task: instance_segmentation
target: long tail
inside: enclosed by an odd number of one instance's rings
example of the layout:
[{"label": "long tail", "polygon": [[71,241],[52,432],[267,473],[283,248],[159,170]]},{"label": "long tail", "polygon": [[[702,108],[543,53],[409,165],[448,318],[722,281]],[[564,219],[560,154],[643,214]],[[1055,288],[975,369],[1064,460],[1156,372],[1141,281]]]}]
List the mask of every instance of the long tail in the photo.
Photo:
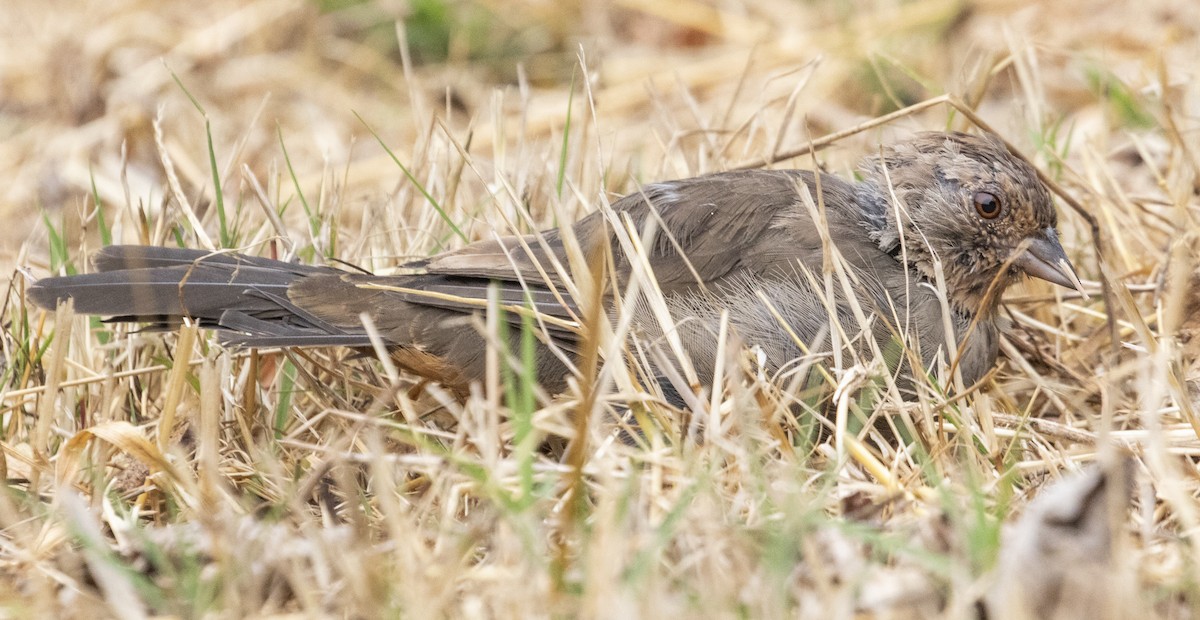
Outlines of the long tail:
[{"label": "long tail", "polygon": [[288,298],[288,288],[302,278],[324,274],[339,274],[338,270],[234,254],[214,254],[207,251],[144,246],[107,246],[93,256],[95,273],[41,279],[31,286],[28,293],[35,304],[52,309],[65,298],[73,298],[77,312],[108,317],[110,321],[148,323],[151,329],[168,329],[180,325],[186,317],[206,327],[222,330],[222,339],[231,343],[258,346],[361,346],[370,342],[362,332],[341,329],[295,306]]}]

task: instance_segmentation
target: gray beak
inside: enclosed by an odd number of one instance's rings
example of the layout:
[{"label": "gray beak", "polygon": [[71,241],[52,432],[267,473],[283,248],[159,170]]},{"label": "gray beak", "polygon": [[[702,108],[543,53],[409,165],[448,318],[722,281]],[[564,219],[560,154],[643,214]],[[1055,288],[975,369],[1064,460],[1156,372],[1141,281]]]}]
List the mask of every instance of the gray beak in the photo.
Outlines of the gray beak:
[{"label": "gray beak", "polygon": [[1029,239],[1030,243],[1024,252],[1012,264],[1030,276],[1042,279],[1066,288],[1074,289],[1087,297],[1072,265],[1066,255],[1053,228],[1047,228]]}]

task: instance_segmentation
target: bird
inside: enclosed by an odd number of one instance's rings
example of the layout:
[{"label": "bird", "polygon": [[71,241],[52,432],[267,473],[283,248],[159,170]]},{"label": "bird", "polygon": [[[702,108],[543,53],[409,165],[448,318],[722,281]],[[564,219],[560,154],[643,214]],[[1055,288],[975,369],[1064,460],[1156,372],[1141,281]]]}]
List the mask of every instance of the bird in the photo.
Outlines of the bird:
[{"label": "bird", "polygon": [[[905,346],[926,371],[939,362],[956,365],[966,386],[978,381],[997,363],[999,336],[998,309],[1004,289],[1027,275],[1082,292],[1080,281],[1059,240],[1054,199],[1034,167],[992,133],[927,132],[887,145],[861,160],[856,180],[809,170],[737,170],[649,184],[576,221],[569,231],[559,228],[532,235],[498,236],[408,263],[391,276],[226,252],[132,245],[108,246],[94,254],[92,273],[40,278],[27,290],[34,304],[51,310],[70,297],[77,311],[166,330],[187,320],[219,331],[224,344],[240,347],[372,346],[365,315],[400,367],[461,393],[485,377],[487,337],[478,327],[490,287],[509,306],[531,304],[540,317],[533,369],[538,383],[551,392],[567,389],[580,341],[580,303],[564,284],[593,261],[571,263],[568,249],[577,243],[583,257],[611,251],[612,276],[603,294],[610,320],[616,311],[616,292],[643,263],[651,273],[675,327],[665,327],[654,313],[634,303],[633,331],[661,339],[672,330],[701,378],[714,376],[722,320],[742,344],[755,350],[767,371],[778,372],[802,356],[829,355],[839,347],[861,353]],[[656,230],[637,258],[621,247],[616,226],[624,221],[640,232],[653,224]],[[524,323],[518,313],[507,313],[508,336],[516,344]],[[834,287],[823,277],[832,268],[840,274]],[[893,372],[914,374],[903,360]],[[842,328],[831,328],[831,313]]]}]

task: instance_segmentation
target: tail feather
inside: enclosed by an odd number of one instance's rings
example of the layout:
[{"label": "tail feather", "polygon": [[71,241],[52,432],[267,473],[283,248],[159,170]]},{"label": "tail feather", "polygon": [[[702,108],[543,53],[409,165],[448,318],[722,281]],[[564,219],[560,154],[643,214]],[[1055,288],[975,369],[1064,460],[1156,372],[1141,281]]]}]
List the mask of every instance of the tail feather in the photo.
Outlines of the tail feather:
[{"label": "tail feather", "polygon": [[260,319],[239,311],[229,310],[222,315],[220,322],[222,329],[220,341],[227,346],[265,347],[316,346],[367,346],[371,344],[368,336],[361,332],[351,332],[334,327],[324,328],[292,321],[286,322]]},{"label": "tail feather", "polygon": [[28,295],[35,304],[51,309],[71,297],[78,312],[106,317],[109,322],[145,322],[148,330],[174,329],[186,320],[220,331],[220,341],[231,346],[269,347],[278,346],[370,346],[370,341],[364,330],[357,326],[357,314],[343,325],[337,325],[292,301],[289,291],[300,280],[325,274],[316,280],[338,280],[343,272],[334,268],[309,266],[256,257],[185,249],[138,246],[109,246],[97,252],[92,259],[96,271],[82,275],[42,278],[29,287]]},{"label": "tail feather", "polygon": [[268,268],[273,270],[290,272],[298,275],[322,271],[323,268],[251,256],[182,248],[170,248],[154,246],[114,245],[102,248],[92,255],[91,261],[97,272],[105,272],[186,266],[201,263],[208,265],[243,266]]},{"label": "tail feather", "polygon": [[288,287],[302,276],[329,269],[298,265],[269,259],[191,250],[138,246],[110,246],[97,253],[93,259],[97,271],[84,275],[43,278],[30,286],[29,293],[33,303],[51,309],[65,299],[72,298],[78,312],[109,317],[116,321],[151,323],[151,327],[173,327],[187,317],[209,327],[225,328],[222,317],[229,309],[263,321],[304,322],[286,300]]},{"label": "tail feather", "polygon": [[[528,303],[545,315],[570,321],[578,314],[574,302],[537,285],[527,288],[512,280],[496,282],[489,276],[473,277],[432,273],[385,276],[350,273],[330,267],[307,266],[262,258],[194,250],[133,246],[110,246],[93,256],[94,272],[76,276],[43,278],[28,288],[29,297],[39,306],[52,309],[61,301],[72,297],[77,312],[108,317],[109,321],[147,323],[150,330],[175,328],[186,320],[220,331],[220,340],[227,345],[255,347],[367,346],[371,344],[359,316],[368,314],[387,343],[407,351],[415,372],[437,374],[452,368],[460,369],[452,376],[482,376],[484,340],[462,318],[482,311],[493,286],[503,305],[524,306]],[[577,338],[569,323],[546,321],[543,329],[564,349],[573,350]],[[503,319],[519,329],[525,321],[520,313],[508,312]]]},{"label": "tail feather", "polygon": [[236,268],[198,264],[194,266],[113,271],[39,280],[29,290],[34,302],[41,306],[52,308],[67,297],[74,298],[78,312],[106,316],[157,317],[169,316],[217,319],[226,308],[237,307],[247,310],[268,309],[273,305],[245,293],[254,290],[284,290],[297,276],[261,268]]}]

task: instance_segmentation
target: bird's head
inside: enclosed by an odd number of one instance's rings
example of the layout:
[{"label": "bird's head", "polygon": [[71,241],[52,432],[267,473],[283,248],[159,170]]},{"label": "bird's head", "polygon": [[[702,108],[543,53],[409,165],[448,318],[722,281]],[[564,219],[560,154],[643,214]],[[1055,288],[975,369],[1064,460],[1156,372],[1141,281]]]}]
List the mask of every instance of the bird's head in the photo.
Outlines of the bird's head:
[{"label": "bird's head", "polygon": [[941,262],[950,301],[962,311],[991,313],[1005,287],[1017,276],[1030,275],[1069,288],[1080,289],[1076,273],[1059,242],[1056,229],[1057,218],[1051,195],[1031,165],[1012,154],[1001,140],[993,136],[930,132],[885,148],[880,155],[868,157],[860,167],[879,204],[884,206],[886,222],[874,235],[882,248],[899,256],[902,235],[908,263],[929,280],[934,281],[934,257]]}]

